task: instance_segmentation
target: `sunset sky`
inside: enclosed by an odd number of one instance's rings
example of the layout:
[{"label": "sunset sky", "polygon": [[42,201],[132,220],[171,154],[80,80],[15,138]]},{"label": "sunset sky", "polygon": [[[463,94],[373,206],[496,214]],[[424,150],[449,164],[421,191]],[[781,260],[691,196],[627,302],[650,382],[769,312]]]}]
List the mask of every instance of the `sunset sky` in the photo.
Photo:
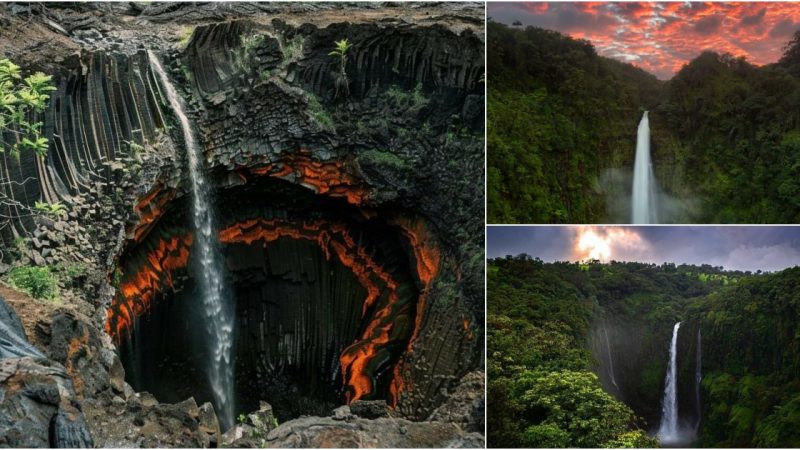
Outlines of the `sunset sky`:
[{"label": "sunset sky", "polygon": [[775,271],[800,264],[800,227],[784,227],[716,226],[700,227],[672,226],[668,227],[650,226],[515,226],[511,227],[489,226],[487,232],[487,254],[490,258],[523,253],[548,261],[577,261],[591,259],[626,261],[636,261],[660,264],[664,262],[699,264],[708,264],[734,270],[755,270]]},{"label": "sunset sky", "polygon": [[706,49],[730,53],[736,56],[744,56],[752,63],[759,65],[776,62],[782,54],[784,45],[789,41],[795,30],[800,29],[800,3],[754,2],[750,3],[664,2],[653,3],[637,2],[614,3],[598,2],[554,2],[498,3],[489,2],[486,15],[496,21],[508,24],[519,21],[525,26],[531,25],[558,31],[574,37],[587,39],[593,43],[599,54],[631,63],[654,74],[662,79],[669,79],[686,63]]}]

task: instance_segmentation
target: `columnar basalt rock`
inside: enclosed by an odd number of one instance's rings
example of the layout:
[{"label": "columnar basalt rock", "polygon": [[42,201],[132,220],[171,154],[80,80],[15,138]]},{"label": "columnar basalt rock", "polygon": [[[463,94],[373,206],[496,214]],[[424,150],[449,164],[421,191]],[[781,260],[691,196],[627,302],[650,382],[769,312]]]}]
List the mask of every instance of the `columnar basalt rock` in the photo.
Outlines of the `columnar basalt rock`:
[{"label": "columnar basalt rock", "polygon": [[[17,217],[0,230],[3,248],[30,237],[19,258],[26,263],[53,266],[64,275],[63,291],[76,310],[54,315],[40,332],[46,355],[64,365],[77,393],[90,406],[86,421],[106,445],[141,443],[135,435],[120,437],[104,430],[102,410],[122,411],[136,429],[149,429],[138,417],[150,410],[126,383],[115,345],[135,342],[142,320],[152,325],[193,288],[191,261],[193,238],[185,218],[187,197],[185,158],[174,120],[148,64],[145,48],[159,55],[187,103],[224,220],[218,238],[225,247],[231,277],[242,280],[242,286],[280,286],[292,295],[330,283],[328,269],[338,274],[335,285],[351,294],[321,293],[315,301],[336,298],[353,310],[352,323],[334,337],[336,326],[291,326],[331,346],[308,358],[333,369],[332,406],[365,398],[385,400],[396,414],[421,421],[444,402],[464,375],[482,366],[483,300],[483,9],[477,5],[413,5],[382,9],[369,5],[221,4],[217,6],[172,4],[97,7],[92,4],[34,11],[32,22],[41,36],[26,35],[22,19],[0,4],[0,14],[25,42],[51,38],[64,42],[64,54],[44,62],[25,47],[0,39],[0,46],[11,57],[53,74],[58,88],[42,118],[50,146],[46,159],[23,153],[18,161],[0,153],[0,179],[14,182],[1,185],[0,213]],[[350,96],[335,95],[336,60],[328,55],[335,41],[345,37],[353,44],[346,64]],[[292,352],[275,346],[250,385],[263,387],[266,373],[277,373]],[[241,327],[241,335],[268,336],[272,331],[252,328],[269,322],[252,317],[269,310],[253,302]],[[68,214],[57,217],[29,216],[23,208],[37,201],[65,204]],[[84,268],[79,281],[66,273],[76,263]],[[46,20],[62,25],[63,32],[48,28]],[[306,311],[303,320],[327,320]],[[212,441],[197,437],[190,445],[207,445]],[[292,253],[299,263],[274,257]]]}]

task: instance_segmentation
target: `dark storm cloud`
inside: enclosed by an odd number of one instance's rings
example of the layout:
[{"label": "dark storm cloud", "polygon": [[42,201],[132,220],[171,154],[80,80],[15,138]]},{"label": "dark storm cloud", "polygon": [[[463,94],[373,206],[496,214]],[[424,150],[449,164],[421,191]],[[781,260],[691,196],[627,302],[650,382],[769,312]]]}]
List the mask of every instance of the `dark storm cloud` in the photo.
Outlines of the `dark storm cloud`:
[{"label": "dark storm cloud", "polygon": [[699,20],[694,23],[693,30],[697,33],[703,35],[709,35],[716,32],[719,28],[722,23],[722,18],[718,16],[710,16]]},{"label": "dark storm cloud", "polygon": [[488,244],[487,253],[488,257],[501,257],[523,253],[548,261],[581,259],[575,252],[577,239],[584,231],[591,230],[599,235],[617,236],[610,239],[611,260],[648,262],[660,264],[666,262],[697,264],[708,264],[734,270],[757,270],[774,271],[800,265],[800,227],[684,227],[678,226],[658,227],[489,227],[487,234]]},{"label": "dark storm cloud", "polygon": [[779,21],[772,29],[769,33],[769,36],[775,38],[788,37],[792,36],[794,32],[800,28],[800,22],[794,22],[791,18],[786,18],[786,19]]},{"label": "dark storm cloud", "polygon": [[763,20],[766,13],[766,8],[763,8],[756,13],[752,15],[748,15],[744,16],[740,22],[742,26],[752,26],[760,24]]}]

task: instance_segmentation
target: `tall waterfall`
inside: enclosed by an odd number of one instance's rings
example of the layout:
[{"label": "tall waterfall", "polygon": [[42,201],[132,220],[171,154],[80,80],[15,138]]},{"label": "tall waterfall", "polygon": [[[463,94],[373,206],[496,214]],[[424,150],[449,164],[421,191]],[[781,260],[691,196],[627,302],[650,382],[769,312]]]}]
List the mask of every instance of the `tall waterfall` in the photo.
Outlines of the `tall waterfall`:
[{"label": "tall waterfall", "polygon": [[612,384],[618,388],[617,381],[616,383],[614,372],[613,360],[610,345],[607,329],[604,326],[603,330],[605,339],[607,357],[608,359],[608,370]]},{"label": "tall waterfall", "polygon": [[668,369],[665,380],[665,387],[664,396],[662,402],[662,416],[658,435],[661,441],[666,443],[679,441],[678,424],[677,393],[677,368],[676,360],[678,331],[682,322],[679,322],[674,325],[670,348]]},{"label": "tall waterfall", "polygon": [[701,415],[700,390],[700,385],[702,378],[701,369],[702,361],[701,338],[701,332],[698,327],[697,337],[696,360],[695,385],[696,403],[696,420],[694,428],[695,435],[699,430]]},{"label": "tall waterfall", "polygon": [[152,67],[160,80],[171,107],[179,120],[187,153],[193,198],[194,245],[201,272],[197,278],[200,284],[208,338],[207,344],[212,356],[207,367],[207,374],[214,398],[214,405],[222,427],[225,431],[233,425],[233,372],[232,355],[233,305],[223,295],[222,263],[216,237],[216,228],[213,210],[209,202],[211,187],[203,172],[202,152],[197,143],[184,108],[183,103],[158,59],[152,52],[148,51],[148,56]]},{"label": "tall waterfall", "polygon": [[635,224],[645,224],[658,222],[655,200],[656,185],[651,163],[650,148],[650,133],[648,112],[645,111],[638,127],[636,151],[633,177],[631,211],[632,211],[631,222]]}]

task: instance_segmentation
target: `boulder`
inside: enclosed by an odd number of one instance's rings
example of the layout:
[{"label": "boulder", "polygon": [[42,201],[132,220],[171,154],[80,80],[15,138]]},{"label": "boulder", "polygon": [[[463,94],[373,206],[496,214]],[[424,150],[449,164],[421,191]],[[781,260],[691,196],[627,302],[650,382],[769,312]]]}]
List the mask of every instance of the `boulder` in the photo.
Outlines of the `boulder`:
[{"label": "boulder", "polygon": [[25,356],[0,359],[0,432],[0,447],[33,447],[78,448],[93,447],[92,439],[76,398],[72,383],[63,366],[47,359]]}]

